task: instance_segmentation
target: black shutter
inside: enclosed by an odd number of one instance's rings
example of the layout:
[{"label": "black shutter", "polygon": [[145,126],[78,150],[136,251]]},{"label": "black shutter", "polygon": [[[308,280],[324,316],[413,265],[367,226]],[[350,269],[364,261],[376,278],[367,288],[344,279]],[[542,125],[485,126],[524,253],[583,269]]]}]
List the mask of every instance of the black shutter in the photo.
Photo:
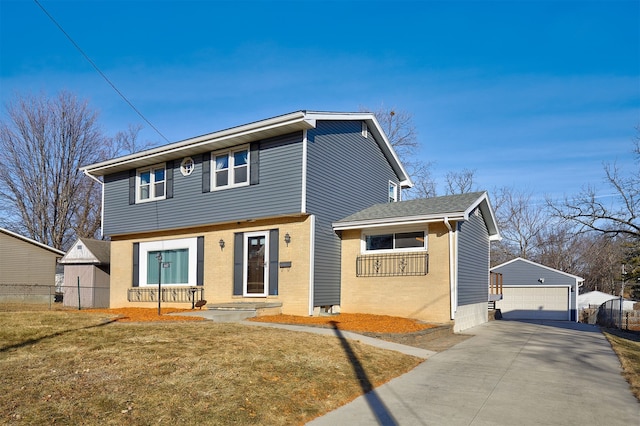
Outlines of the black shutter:
[{"label": "black shutter", "polygon": [[133,267],[132,286],[134,287],[138,287],[139,285],[139,243],[133,243]]},{"label": "black shutter", "polygon": [[136,200],[136,170],[130,170],[129,173],[129,203],[130,205],[135,204]]},{"label": "black shutter", "polygon": [[250,144],[250,185],[255,185],[259,183],[259,168],[260,144],[257,142],[255,142]]},{"label": "black shutter", "polygon": [[197,264],[196,281],[196,285],[201,286],[203,285],[204,271],[204,237],[200,235],[197,239]]},{"label": "black shutter", "polygon": [[211,153],[205,153],[202,157],[202,193],[210,192],[210,185],[211,181],[210,170]]},{"label": "black shutter", "polygon": [[278,282],[279,266],[278,262],[279,258],[279,229],[273,229],[269,231],[269,288],[268,295],[278,295]]},{"label": "black shutter", "polygon": [[174,170],[174,160],[166,162],[166,198],[169,199],[173,198],[173,192]]},{"label": "black shutter", "polygon": [[234,279],[233,286],[233,295],[243,295],[243,256],[244,258],[243,240],[244,236],[243,233],[236,233],[234,236],[234,270],[233,275]]}]

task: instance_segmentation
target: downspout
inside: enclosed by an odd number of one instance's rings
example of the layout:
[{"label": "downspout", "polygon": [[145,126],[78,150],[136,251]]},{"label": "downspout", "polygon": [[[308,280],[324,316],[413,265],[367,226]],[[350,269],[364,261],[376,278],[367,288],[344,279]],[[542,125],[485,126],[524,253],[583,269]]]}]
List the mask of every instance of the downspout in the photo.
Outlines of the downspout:
[{"label": "downspout", "polygon": [[309,252],[309,294],[308,301],[309,299],[308,312],[309,316],[313,316],[314,312],[314,297],[315,285],[314,281],[315,273],[315,244],[316,222],[316,215],[310,215],[310,223]]},{"label": "downspout", "polygon": [[100,225],[101,237],[104,238],[103,226],[104,222],[104,182],[89,173],[84,168],[83,172],[85,175],[97,182],[101,185],[101,209],[100,213],[101,213]]},{"label": "downspout", "polygon": [[454,268],[455,264],[454,260],[453,234],[453,230],[450,222],[448,217],[444,217],[444,223],[448,230],[449,244],[449,269],[450,291],[450,298],[451,320],[455,319],[455,315],[457,299],[457,286],[455,280],[455,273]]},{"label": "downspout", "polygon": [[301,213],[306,213],[307,207],[306,203],[307,201],[307,166],[308,146],[307,131],[306,128],[303,132],[302,155],[302,162],[301,197]]}]

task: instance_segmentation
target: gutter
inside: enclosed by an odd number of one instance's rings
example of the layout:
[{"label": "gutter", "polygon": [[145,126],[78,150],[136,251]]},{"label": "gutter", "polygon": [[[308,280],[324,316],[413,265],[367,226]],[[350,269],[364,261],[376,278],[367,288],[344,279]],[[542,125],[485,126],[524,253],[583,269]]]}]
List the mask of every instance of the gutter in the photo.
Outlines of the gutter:
[{"label": "gutter", "polygon": [[97,182],[101,185],[101,209],[100,213],[101,213],[100,225],[101,237],[104,238],[103,226],[104,222],[104,182],[99,179],[91,174],[85,169],[81,169],[86,176],[92,179]]},{"label": "gutter", "polygon": [[451,320],[455,319],[455,313],[457,306],[457,284],[455,279],[454,262],[454,255],[455,256],[453,244],[453,240],[454,236],[452,227],[448,217],[444,217],[443,221],[448,230],[449,244],[449,269],[450,291],[450,298]]}]

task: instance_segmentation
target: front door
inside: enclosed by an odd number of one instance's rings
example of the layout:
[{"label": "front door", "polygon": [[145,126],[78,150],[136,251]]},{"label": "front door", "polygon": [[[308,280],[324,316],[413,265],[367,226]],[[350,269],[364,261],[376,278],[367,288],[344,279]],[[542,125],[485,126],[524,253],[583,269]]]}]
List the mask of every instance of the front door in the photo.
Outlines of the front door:
[{"label": "front door", "polygon": [[268,232],[253,232],[244,234],[244,272],[243,295],[246,297],[265,297],[268,293],[268,270],[269,266],[268,239]]}]

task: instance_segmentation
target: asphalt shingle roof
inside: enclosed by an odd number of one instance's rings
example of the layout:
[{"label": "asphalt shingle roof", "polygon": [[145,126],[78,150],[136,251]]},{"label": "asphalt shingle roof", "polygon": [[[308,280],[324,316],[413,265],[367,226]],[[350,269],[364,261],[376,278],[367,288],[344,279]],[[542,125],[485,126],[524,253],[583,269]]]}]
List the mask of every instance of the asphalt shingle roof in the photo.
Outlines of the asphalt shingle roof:
[{"label": "asphalt shingle roof", "polygon": [[346,217],[336,222],[336,224],[373,220],[399,218],[405,217],[445,215],[451,213],[460,213],[464,212],[482,196],[485,192],[474,192],[470,193],[403,201],[392,203],[387,203],[377,204]]},{"label": "asphalt shingle roof", "polygon": [[105,264],[106,265],[110,264],[110,241],[99,240],[84,238],[80,238],[81,243],[82,242],[101,264]]}]

